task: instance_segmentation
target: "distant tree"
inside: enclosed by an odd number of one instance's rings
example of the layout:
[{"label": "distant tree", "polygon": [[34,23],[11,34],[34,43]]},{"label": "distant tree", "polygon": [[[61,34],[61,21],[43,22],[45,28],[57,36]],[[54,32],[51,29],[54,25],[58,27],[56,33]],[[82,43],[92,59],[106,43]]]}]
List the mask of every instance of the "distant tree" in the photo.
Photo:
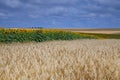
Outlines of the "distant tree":
[{"label": "distant tree", "polygon": [[44,27],[33,27],[31,28],[41,29]]}]

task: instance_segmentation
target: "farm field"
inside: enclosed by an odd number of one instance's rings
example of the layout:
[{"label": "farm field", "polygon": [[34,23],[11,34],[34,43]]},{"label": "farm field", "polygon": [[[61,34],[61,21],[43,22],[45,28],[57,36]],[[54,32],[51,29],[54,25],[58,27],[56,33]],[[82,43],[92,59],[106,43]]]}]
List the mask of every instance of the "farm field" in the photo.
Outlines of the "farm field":
[{"label": "farm field", "polygon": [[8,44],[2,43],[0,45],[0,80],[120,80],[120,40],[118,39],[105,39],[101,40],[91,39],[82,39],[82,40],[62,41],[61,40],[57,41],[51,41],[38,43],[34,42],[22,43],[12,43]]},{"label": "farm field", "polygon": [[93,39],[97,37],[86,34],[81,34],[69,31],[60,30],[52,29],[1,29],[0,32],[0,42],[8,43],[15,42],[34,42],[32,41],[37,42],[49,41],[56,40],[66,40],[81,39]]},{"label": "farm field", "polygon": [[[119,31],[120,31],[119,29],[106,29],[106,31],[103,31],[103,29],[19,29],[15,28],[11,29],[6,29],[2,28],[4,29],[0,29],[0,42],[8,43],[11,42],[9,43],[14,42],[42,42],[46,41],[59,40],[69,40],[84,39],[120,39],[120,35]],[[114,32],[115,30],[115,34]],[[109,35],[108,33],[109,31]],[[98,30],[100,31],[97,31]]]},{"label": "farm field", "polygon": [[97,29],[93,29],[95,28],[91,29],[92,28],[88,29],[90,28],[83,29],[85,28],[81,29],[76,29],[72,28],[74,29],[70,28],[72,29],[63,29],[66,30],[74,32],[87,33],[101,34],[120,34],[120,28],[113,28],[109,29],[105,28],[104,30],[103,28]]},{"label": "farm field", "polygon": [[120,80],[120,0],[0,0],[0,80]]}]

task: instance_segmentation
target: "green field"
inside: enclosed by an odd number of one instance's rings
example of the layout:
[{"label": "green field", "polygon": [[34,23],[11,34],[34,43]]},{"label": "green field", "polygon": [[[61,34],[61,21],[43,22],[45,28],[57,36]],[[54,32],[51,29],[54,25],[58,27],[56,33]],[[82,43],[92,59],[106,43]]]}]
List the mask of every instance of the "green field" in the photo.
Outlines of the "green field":
[{"label": "green field", "polygon": [[4,43],[9,42],[29,42],[33,41],[38,42],[48,41],[55,40],[67,40],[82,39],[120,39],[120,34],[101,34],[89,33],[85,33],[75,32],[63,30],[51,29],[0,29],[0,42],[6,42]]}]

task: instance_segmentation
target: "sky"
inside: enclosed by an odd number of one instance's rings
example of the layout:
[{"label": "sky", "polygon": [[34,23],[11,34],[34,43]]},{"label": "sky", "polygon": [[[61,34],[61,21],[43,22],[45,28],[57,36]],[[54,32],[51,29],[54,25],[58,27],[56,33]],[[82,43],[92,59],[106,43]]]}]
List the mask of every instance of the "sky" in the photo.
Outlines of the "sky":
[{"label": "sky", "polygon": [[1,27],[5,27],[12,28],[10,27],[16,28],[14,27],[23,28],[37,27],[50,28],[120,28],[120,0],[0,0],[0,25]]}]

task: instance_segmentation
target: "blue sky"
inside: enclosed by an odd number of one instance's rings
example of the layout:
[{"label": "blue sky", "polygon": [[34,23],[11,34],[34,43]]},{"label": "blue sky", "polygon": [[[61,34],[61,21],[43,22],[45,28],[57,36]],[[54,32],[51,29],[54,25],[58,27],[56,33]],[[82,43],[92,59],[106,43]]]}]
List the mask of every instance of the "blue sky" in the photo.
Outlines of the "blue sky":
[{"label": "blue sky", "polygon": [[0,0],[0,26],[5,27],[36,27],[53,28],[120,28],[120,0]]}]

